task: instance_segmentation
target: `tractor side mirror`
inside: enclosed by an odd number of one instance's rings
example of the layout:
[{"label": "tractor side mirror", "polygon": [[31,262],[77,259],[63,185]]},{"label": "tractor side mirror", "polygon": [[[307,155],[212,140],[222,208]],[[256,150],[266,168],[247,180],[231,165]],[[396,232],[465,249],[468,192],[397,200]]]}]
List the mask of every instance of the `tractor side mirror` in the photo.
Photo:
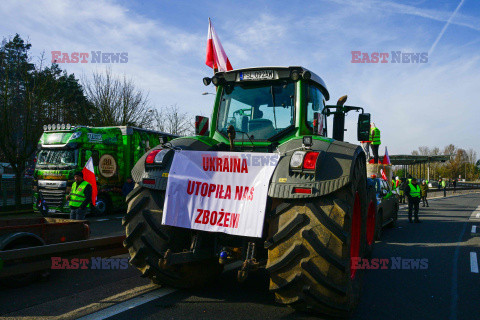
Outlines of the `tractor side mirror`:
[{"label": "tractor side mirror", "polygon": [[203,136],[207,136],[208,134],[208,132],[209,118],[201,116],[196,116],[195,119],[195,134],[198,135]]},{"label": "tractor side mirror", "polygon": [[368,113],[361,113],[363,114],[359,114],[357,126],[357,137],[358,141],[367,141],[369,140],[370,130],[370,123],[371,115]]}]

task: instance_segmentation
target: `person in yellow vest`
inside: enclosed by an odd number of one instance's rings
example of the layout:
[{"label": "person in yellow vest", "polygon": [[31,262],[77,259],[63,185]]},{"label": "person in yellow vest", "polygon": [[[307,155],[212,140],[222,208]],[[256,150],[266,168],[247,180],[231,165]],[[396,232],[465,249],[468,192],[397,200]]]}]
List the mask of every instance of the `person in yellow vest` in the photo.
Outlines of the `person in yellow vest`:
[{"label": "person in yellow vest", "polygon": [[88,182],[83,179],[83,173],[79,171],[74,174],[74,179],[75,181],[72,186],[70,194],[67,196],[67,200],[69,200],[70,212],[70,219],[77,220],[84,220],[85,218],[87,207],[89,207],[91,202],[92,196],[92,186]]},{"label": "person in yellow vest", "polygon": [[371,124],[370,134],[370,138],[372,151],[374,158],[374,163],[378,163],[379,157],[378,153],[380,144],[381,144],[380,134],[380,130],[376,127],[375,122]]},{"label": "person in yellow vest", "polygon": [[415,223],[419,223],[421,222],[418,217],[419,209],[419,205],[421,198],[421,189],[417,182],[416,178],[412,178],[411,183],[409,183],[407,187],[405,189],[405,193],[408,199],[408,212],[409,222],[412,223],[412,210],[414,215],[415,221]]},{"label": "person in yellow vest", "polygon": [[446,180],[444,177],[441,181],[441,186],[443,189],[444,193],[444,197],[446,197],[446,189],[447,185]]}]

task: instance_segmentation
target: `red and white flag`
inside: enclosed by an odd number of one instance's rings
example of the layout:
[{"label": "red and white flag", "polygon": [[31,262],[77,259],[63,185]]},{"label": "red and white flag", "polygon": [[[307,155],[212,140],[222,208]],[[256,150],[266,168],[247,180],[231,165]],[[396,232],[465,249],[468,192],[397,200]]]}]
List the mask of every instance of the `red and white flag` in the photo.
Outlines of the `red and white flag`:
[{"label": "red and white flag", "polygon": [[233,69],[227,56],[213,27],[209,18],[209,25],[207,45],[206,54],[206,64],[215,70],[216,69],[221,72],[228,71]]},{"label": "red and white flag", "polygon": [[92,187],[92,203],[95,207],[97,195],[98,192],[97,189],[96,179],[94,171],[93,161],[92,157],[90,157],[82,171],[83,175],[83,179],[89,183]]},{"label": "red and white flag", "polygon": [[391,164],[390,159],[388,153],[387,147],[385,147],[385,154],[383,158],[382,164],[390,165]]},{"label": "red and white flag", "polygon": [[381,175],[383,180],[387,181],[387,177],[384,170],[382,168],[381,171]]}]

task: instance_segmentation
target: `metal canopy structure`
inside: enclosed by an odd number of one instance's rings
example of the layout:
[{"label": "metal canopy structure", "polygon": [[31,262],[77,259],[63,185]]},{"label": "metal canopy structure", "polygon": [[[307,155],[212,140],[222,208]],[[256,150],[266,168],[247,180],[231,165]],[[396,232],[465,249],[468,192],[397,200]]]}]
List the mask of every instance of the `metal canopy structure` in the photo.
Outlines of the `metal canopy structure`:
[{"label": "metal canopy structure", "polygon": [[[393,155],[389,156],[391,164],[394,166],[403,166],[405,178],[407,175],[407,173],[417,178],[427,178],[427,180],[430,180],[430,163],[438,162],[442,163],[446,162],[450,160],[452,156],[450,155],[438,155],[434,156],[414,155]],[[425,175],[422,177],[420,176]]]},{"label": "metal canopy structure", "polygon": [[450,160],[452,156],[448,155],[427,156],[415,155],[392,155],[391,154],[390,159],[392,165],[408,165],[428,163],[435,162],[442,162],[442,163]]}]

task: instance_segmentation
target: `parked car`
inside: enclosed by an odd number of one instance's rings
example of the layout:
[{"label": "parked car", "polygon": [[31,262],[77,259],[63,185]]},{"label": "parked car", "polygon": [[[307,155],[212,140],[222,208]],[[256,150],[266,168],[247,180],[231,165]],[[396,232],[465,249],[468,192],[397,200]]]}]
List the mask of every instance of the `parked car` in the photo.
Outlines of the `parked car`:
[{"label": "parked car", "polygon": [[376,211],[376,226],[375,239],[379,240],[381,236],[381,231],[383,227],[389,227],[393,228],[395,225],[398,217],[399,205],[399,201],[397,191],[392,189],[388,182],[380,178],[373,177],[371,178],[367,178],[367,185],[374,186],[376,195],[377,202]]}]

